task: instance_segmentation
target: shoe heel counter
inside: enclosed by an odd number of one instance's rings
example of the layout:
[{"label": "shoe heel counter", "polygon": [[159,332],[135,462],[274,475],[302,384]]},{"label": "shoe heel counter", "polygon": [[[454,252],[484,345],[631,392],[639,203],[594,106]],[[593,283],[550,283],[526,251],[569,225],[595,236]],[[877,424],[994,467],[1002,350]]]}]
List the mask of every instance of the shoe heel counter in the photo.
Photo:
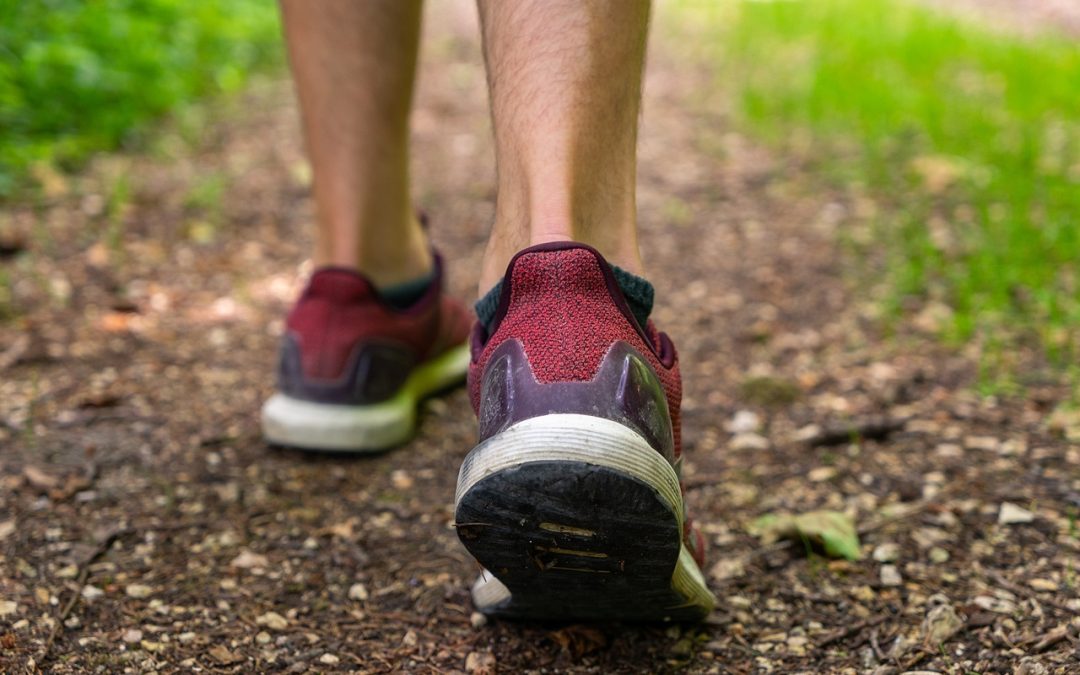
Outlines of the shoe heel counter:
[{"label": "shoe heel counter", "polygon": [[490,356],[479,385],[478,419],[481,440],[487,439],[526,419],[552,414],[582,414],[614,421],[637,432],[658,452],[672,462],[675,457],[673,426],[663,386],[653,369],[637,350],[624,341],[613,342],[603,356],[594,376],[590,380],[543,382],[537,380],[521,342],[514,338],[502,343]]},{"label": "shoe heel counter", "polygon": [[345,359],[339,373],[334,377],[313,376],[305,367],[300,339],[296,334],[290,333],[284,337],[278,356],[277,381],[279,391],[293,398],[315,402],[346,405],[366,405],[389,400],[400,389],[414,365],[414,359],[407,350],[390,345],[357,343]]},{"label": "shoe heel counter", "polygon": [[525,254],[513,263],[490,342],[495,345],[512,338],[520,341],[528,355],[533,374],[542,383],[591,380],[612,343],[623,340],[648,349],[648,342],[625,307],[625,302],[604,261],[594,252],[580,248]]}]

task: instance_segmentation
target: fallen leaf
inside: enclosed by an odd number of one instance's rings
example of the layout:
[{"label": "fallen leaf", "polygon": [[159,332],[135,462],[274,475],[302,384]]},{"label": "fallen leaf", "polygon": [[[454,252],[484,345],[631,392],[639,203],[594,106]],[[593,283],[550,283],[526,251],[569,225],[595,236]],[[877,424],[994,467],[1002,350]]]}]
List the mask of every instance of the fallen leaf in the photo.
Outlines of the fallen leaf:
[{"label": "fallen leaf", "polygon": [[227,665],[241,661],[243,657],[231,651],[223,645],[218,645],[208,650],[209,655],[222,664]]},{"label": "fallen leaf", "polygon": [[59,479],[46,473],[34,466],[28,466],[23,469],[23,474],[30,485],[41,490],[47,490],[56,487],[59,483]]},{"label": "fallen leaf", "polygon": [[245,549],[230,562],[230,566],[238,568],[245,569],[260,567],[269,567],[269,560],[265,555],[254,553]]},{"label": "fallen leaf", "polygon": [[62,501],[66,500],[77,493],[90,487],[92,483],[88,477],[76,474],[69,474],[64,479],[64,484],[56,489],[49,490],[49,497],[56,501]]},{"label": "fallen leaf", "polygon": [[323,533],[335,536],[345,540],[350,540],[354,539],[356,535],[355,531],[356,519],[351,518],[345,521],[333,524],[324,529]]},{"label": "fallen leaf", "polygon": [[467,656],[465,666],[466,673],[474,673],[477,675],[495,675],[496,671],[496,658],[491,652],[470,652]]},{"label": "fallen leaf", "polygon": [[572,625],[549,634],[550,638],[571,654],[575,661],[583,656],[601,649],[607,645],[607,639],[603,632],[593,627],[582,625]]},{"label": "fallen leaf", "polygon": [[860,559],[860,548],[858,536],[852,519],[840,512],[822,510],[798,514],[769,514],[757,519],[749,528],[751,533],[759,536],[766,545],[782,539],[797,541],[808,541],[821,545],[827,555],[854,560]]},{"label": "fallen leaf", "polygon": [[930,609],[922,625],[922,631],[925,643],[932,648],[936,648],[963,628],[965,621],[955,610],[951,604],[941,604]]},{"label": "fallen leaf", "polygon": [[117,333],[128,332],[132,330],[133,319],[133,315],[127,313],[115,312],[110,312],[103,315],[99,322],[100,328],[106,332]]}]

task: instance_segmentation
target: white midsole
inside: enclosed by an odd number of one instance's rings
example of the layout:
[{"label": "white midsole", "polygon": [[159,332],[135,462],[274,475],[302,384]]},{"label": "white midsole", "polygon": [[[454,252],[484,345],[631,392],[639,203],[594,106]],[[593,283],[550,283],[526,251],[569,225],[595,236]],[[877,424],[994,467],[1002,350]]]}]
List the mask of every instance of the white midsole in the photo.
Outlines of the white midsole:
[{"label": "white midsole", "polygon": [[653,487],[675,514],[681,527],[683,519],[683,506],[678,477],[670,463],[647,443],[643,437],[625,425],[603,418],[588,415],[559,413],[526,419],[485,440],[473,449],[466,458],[459,472],[455,503],[480,480],[499,471],[526,463],[545,461],[576,461],[610,468],[638,479]]},{"label": "white midsole", "polygon": [[467,346],[462,345],[416,368],[392,399],[372,405],[340,405],[311,402],[276,393],[263,405],[262,422],[264,436],[269,442],[292,446],[332,451],[364,452],[381,450],[401,443],[409,439],[415,431],[417,405],[421,399],[460,380],[467,371],[470,356]]}]

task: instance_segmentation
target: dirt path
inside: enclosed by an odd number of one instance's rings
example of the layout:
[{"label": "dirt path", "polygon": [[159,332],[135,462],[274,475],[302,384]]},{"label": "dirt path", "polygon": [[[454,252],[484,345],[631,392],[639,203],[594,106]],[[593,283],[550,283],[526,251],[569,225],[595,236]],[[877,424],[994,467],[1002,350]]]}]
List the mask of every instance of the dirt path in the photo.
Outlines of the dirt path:
[{"label": "dirt path", "polygon": [[[644,242],[660,304],[655,317],[678,343],[686,379],[685,432],[690,505],[712,542],[710,576],[721,606],[705,625],[693,627],[481,623],[473,616],[467,589],[477,570],[449,526],[456,469],[475,439],[474,424],[464,391],[425,404],[421,436],[406,448],[371,459],[344,459],[270,450],[260,441],[255,411],[271,390],[273,353],[308,240],[309,208],[290,90],[282,82],[261,87],[203,137],[203,152],[108,160],[81,180],[53,185],[51,205],[4,214],[6,247],[30,250],[0,259],[18,315],[0,328],[0,671],[97,672],[387,672],[845,672],[1078,673],[1080,454],[1043,423],[1063,392],[1033,381],[1022,400],[981,399],[968,392],[976,368],[910,332],[886,344],[874,332],[874,311],[854,303],[837,245],[837,229],[863,237],[876,205],[864,198],[825,190],[800,168],[761,151],[730,130],[704,67],[675,58],[679,35],[661,12],[654,40],[643,131],[640,199]],[[441,4],[429,30],[415,128],[418,202],[434,216],[436,241],[451,261],[453,291],[470,297],[492,207],[492,162],[479,53],[469,16]],[[828,561],[795,547],[764,547],[744,527],[763,512],[848,509],[863,531],[863,561]],[[899,421],[887,436],[816,446],[805,441],[830,425],[881,421]],[[130,172],[130,198],[104,192],[105,176]]]},{"label": "dirt path", "polygon": [[1067,37],[1080,36],[1080,5],[1072,0],[916,0],[929,7],[984,22],[1004,32],[1029,36],[1052,32]]}]

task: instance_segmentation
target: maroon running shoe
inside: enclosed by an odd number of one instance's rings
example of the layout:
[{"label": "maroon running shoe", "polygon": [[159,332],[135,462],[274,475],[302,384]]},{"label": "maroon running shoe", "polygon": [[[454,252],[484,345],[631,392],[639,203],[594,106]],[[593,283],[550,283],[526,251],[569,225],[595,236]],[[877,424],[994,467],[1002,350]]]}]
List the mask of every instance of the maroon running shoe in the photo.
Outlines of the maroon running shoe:
[{"label": "maroon running shoe", "polygon": [[522,251],[509,263],[491,336],[479,324],[473,328],[469,388],[479,422],[479,444],[468,454],[460,470],[456,496],[456,528],[461,541],[485,569],[472,591],[479,611],[492,615],[568,619],[697,620],[711,612],[715,602],[702,574],[703,541],[688,521],[679,477],[681,384],[675,348],[666,334],[636,322],[606,260],[592,248],[571,241],[537,246]]},{"label": "maroon running shoe", "polygon": [[366,452],[382,450],[405,442],[415,434],[417,405],[422,398],[465,380],[469,357],[466,342],[470,318],[461,304],[445,295],[442,289],[442,260],[435,254],[435,279],[423,296],[407,309],[396,309],[385,302],[369,279],[351,269],[330,267],[317,270],[289,315],[278,363],[278,390],[262,407],[262,423],[265,439],[273,444],[323,451]]}]

